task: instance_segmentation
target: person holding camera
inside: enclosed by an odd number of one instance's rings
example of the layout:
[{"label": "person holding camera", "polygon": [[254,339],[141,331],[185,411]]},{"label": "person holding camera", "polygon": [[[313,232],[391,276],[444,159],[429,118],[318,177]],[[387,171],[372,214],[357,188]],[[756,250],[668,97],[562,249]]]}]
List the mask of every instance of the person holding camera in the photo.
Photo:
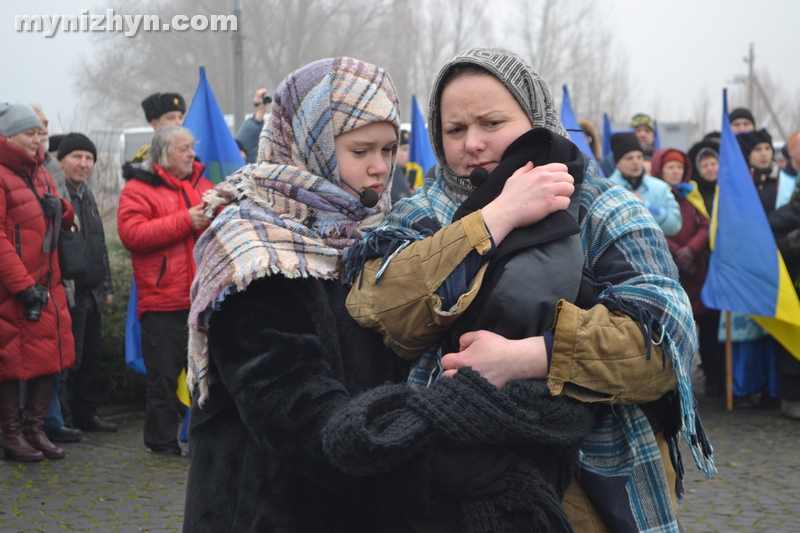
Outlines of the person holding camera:
[{"label": "person holding camera", "polygon": [[[72,227],[74,215],[73,207],[59,197],[52,178],[43,165],[44,153],[39,136],[42,124],[35,111],[25,103],[0,103],[0,271],[0,432],[4,458],[20,461],[38,461],[65,457],[64,450],[53,445],[43,431],[45,416],[54,385],[54,375],[74,364],[75,352],[66,295],[62,281],[57,245],[60,227]],[[27,398],[23,406],[20,401],[20,381],[27,381]]]},{"label": "person holding camera", "polygon": [[246,154],[246,162],[251,164],[256,162],[260,135],[264,125],[264,118],[268,111],[268,106],[272,103],[272,99],[267,88],[260,88],[255,92],[253,104],[255,108],[254,114],[246,119],[242,124],[236,136],[236,140],[240,142],[244,147]]}]

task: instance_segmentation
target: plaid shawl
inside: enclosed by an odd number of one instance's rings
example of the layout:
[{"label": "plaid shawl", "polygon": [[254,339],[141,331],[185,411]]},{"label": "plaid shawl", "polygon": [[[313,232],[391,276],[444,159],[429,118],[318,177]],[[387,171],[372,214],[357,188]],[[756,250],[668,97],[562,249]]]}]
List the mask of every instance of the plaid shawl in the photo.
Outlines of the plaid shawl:
[{"label": "plaid shawl", "polygon": [[375,208],[366,208],[341,187],[335,154],[334,136],[370,123],[388,121],[399,131],[399,117],[396,89],[384,69],[349,58],[336,58],[317,61],[289,75],[275,92],[271,119],[262,132],[258,164],[245,166],[221,183],[203,199],[210,205],[206,213],[212,214],[218,206],[226,205],[197,242],[195,252],[197,271],[191,291],[188,386],[199,388],[201,405],[208,393],[207,376],[208,358],[207,331],[209,315],[230,293],[244,290],[251,281],[277,273],[290,278],[311,276],[323,279],[339,279],[342,273],[341,255],[344,248],[355,243],[363,231],[375,227],[389,209],[392,171]]},{"label": "plaid shawl", "polygon": [[[581,234],[585,270],[592,273],[609,271],[604,262],[622,258],[633,271],[626,279],[598,279],[599,301],[640,321],[646,339],[658,338],[665,356],[670,357],[678,380],[677,399],[672,403],[675,429],[682,432],[698,467],[710,477],[715,471],[712,448],[707,440],[696,412],[690,377],[691,359],[698,343],[688,297],[677,281],[677,273],[662,232],[642,202],[623,189],[600,177],[595,162],[590,161],[581,188]],[[641,406],[614,406],[614,412],[606,415],[585,441],[580,453],[582,480],[594,476],[606,488],[622,482],[626,503],[622,523],[605,516],[610,531],[678,532],[677,519],[651,425]],[[450,224],[454,213],[471,191],[470,184],[440,163],[426,175],[422,186],[413,197],[399,201],[386,221],[363,242],[347,253],[348,278],[355,278],[349,266],[358,267],[358,257],[367,257],[366,247],[381,248],[382,240],[392,241],[383,269],[403,246],[430,235],[417,222],[426,219],[436,221],[442,227]],[[429,133],[438,162],[446,161],[441,141],[439,108],[441,92],[453,69],[461,65],[476,65],[488,71],[506,85],[526,112],[534,127],[545,127],[566,136],[545,83],[533,69],[513,53],[498,48],[476,48],[460,54],[442,68],[432,90],[429,117]],[[417,359],[408,381],[410,387],[426,387],[440,376],[441,348],[435,344]],[[678,477],[678,494],[682,493],[682,467],[677,442],[673,440],[670,445]]]}]

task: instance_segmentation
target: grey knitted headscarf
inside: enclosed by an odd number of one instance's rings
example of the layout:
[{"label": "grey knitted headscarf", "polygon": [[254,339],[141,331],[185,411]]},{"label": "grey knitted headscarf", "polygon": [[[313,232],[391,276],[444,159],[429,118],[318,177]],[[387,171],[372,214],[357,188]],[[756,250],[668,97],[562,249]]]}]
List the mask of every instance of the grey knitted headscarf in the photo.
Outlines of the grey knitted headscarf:
[{"label": "grey knitted headscarf", "polygon": [[448,182],[454,188],[453,192],[463,200],[468,195],[472,188],[467,181],[459,177],[449,169],[446,162],[442,142],[440,106],[442,92],[446,83],[450,81],[451,71],[458,66],[473,65],[482,68],[502,82],[515,98],[527,115],[533,127],[545,127],[567,138],[568,134],[561,123],[547,84],[537,71],[516,54],[503,48],[481,47],[461,52],[442,67],[435,81],[431,92],[428,119],[428,128],[433,150],[438,162],[443,169]]}]

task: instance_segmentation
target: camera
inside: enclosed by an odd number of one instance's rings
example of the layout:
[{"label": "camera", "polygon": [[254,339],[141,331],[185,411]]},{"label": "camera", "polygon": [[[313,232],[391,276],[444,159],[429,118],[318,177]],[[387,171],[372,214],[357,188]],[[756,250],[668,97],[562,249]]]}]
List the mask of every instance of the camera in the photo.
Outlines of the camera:
[{"label": "camera", "polygon": [[262,96],[263,103],[266,105],[271,104],[273,100],[270,94],[266,93],[265,92]]},{"label": "camera", "polygon": [[46,192],[40,200],[40,203],[45,216],[48,219],[56,219],[58,212],[58,205],[59,199],[51,193]]},{"label": "camera", "polygon": [[36,283],[18,295],[19,298],[25,308],[26,318],[29,321],[39,321],[43,306],[48,302],[48,294],[46,289],[38,283]]}]

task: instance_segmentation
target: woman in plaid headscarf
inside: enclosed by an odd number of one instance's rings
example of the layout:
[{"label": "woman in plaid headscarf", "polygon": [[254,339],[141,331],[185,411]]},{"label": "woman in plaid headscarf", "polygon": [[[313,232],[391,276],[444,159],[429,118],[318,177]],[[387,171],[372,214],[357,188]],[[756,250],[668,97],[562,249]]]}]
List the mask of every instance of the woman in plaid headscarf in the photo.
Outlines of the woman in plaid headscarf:
[{"label": "woman in plaid headscarf", "polygon": [[[385,70],[349,57],[319,60],[289,75],[275,93],[272,117],[262,132],[258,164],[245,166],[205,197],[209,216],[223,206],[195,248],[197,272],[191,293],[189,382],[198,408],[193,410],[190,429],[191,464],[186,499],[184,531],[377,531],[393,517],[374,506],[360,507],[351,502],[361,494],[362,505],[374,488],[338,473],[326,463],[321,451],[321,427],[338,405],[368,388],[403,379],[405,367],[387,355],[379,337],[358,327],[345,313],[341,251],[382,220],[390,205],[391,180],[400,121],[395,87]],[[359,202],[365,190],[378,200],[368,208]]]}]

